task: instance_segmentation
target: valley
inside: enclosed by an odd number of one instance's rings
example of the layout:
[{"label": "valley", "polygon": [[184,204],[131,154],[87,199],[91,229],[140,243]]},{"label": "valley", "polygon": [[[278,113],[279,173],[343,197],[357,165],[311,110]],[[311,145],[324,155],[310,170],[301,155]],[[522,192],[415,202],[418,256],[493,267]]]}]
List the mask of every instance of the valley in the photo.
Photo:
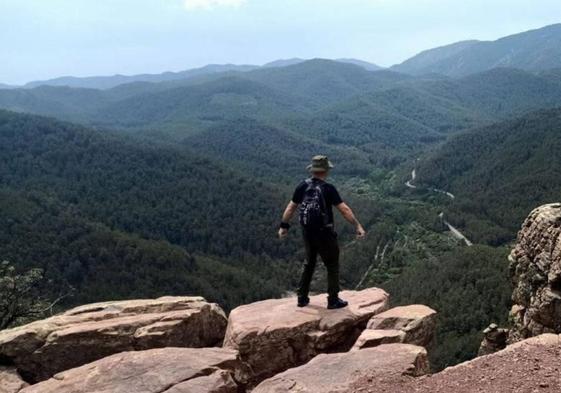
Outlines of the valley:
[{"label": "valley", "polygon": [[[511,293],[506,255],[522,220],[533,207],[557,199],[561,126],[561,63],[520,64],[512,61],[496,67],[478,66],[468,70],[443,67],[456,61],[455,54],[473,50],[479,55],[478,43],[469,42],[430,54],[436,65],[413,70],[416,59],[386,70],[354,61],[317,59],[282,62],[267,66],[213,66],[177,73],[128,77],[68,78],[32,83],[22,88],[0,88],[0,257],[22,271],[40,267],[45,275],[37,290],[45,299],[67,294],[57,307],[61,309],[96,301],[197,294],[229,310],[241,304],[281,297],[295,288],[304,254],[296,227],[283,242],[274,237],[281,212],[297,183],[306,176],[305,168],[311,156],[322,152],[336,164],[332,179],[370,233],[364,241],[356,241],[350,227],[337,220],[342,247],[341,282],[344,288],[357,289],[379,286],[388,290],[396,304],[422,303],[439,310],[441,320],[431,361],[437,370],[475,356],[483,329],[491,322],[506,323]],[[321,267],[312,289],[320,293],[325,285],[325,273]],[[543,30],[561,42],[555,26]]]}]

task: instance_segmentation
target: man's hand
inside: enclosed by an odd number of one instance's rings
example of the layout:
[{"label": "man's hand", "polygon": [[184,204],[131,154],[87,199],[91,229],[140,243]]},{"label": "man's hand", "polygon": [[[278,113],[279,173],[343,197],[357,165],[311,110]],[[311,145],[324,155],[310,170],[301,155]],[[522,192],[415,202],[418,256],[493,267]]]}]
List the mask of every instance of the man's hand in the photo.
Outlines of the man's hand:
[{"label": "man's hand", "polygon": [[284,228],[279,228],[278,235],[279,239],[281,239],[285,238],[288,234],[288,229]]},{"label": "man's hand", "polygon": [[365,238],[366,234],[366,232],[364,228],[359,223],[356,228],[356,234],[358,239],[362,239]]},{"label": "man's hand", "polygon": [[343,202],[336,206],[341,213],[344,218],[350,223],[355,226],[356,230],[356,234],[358,239],[362,239],[366,236],[366,232],[354,215],[351,209],[346,203]]}]

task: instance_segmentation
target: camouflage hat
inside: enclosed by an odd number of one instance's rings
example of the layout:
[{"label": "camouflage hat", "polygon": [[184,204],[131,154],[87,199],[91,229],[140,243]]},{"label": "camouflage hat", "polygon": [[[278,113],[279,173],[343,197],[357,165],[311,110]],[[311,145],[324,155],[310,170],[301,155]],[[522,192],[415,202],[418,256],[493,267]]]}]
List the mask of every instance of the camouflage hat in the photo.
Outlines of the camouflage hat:
[{"label": "camouflage hat", "polygon": [[310,165],[308,165],[307,169],[311,172],[325,172],[333,168],[334,167],[333,165],[329,160],[327,156],[319,155],[312,157],[312,161]]}]

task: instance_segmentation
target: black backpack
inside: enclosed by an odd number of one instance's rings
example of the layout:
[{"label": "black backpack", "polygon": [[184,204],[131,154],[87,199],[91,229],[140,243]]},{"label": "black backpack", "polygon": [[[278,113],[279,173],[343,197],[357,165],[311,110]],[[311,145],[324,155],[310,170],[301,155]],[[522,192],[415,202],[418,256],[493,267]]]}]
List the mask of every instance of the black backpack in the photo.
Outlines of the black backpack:
[{"label": "black backpack", "polygon": [[329,225],[329,218],[326,212],[326,205],[323,193],[322,186],[323,182],[311,179],[306,180],[307,187],[305,191],[304,196],[299,208],[299,221],[302,226],[309,229],[321,229]]}]

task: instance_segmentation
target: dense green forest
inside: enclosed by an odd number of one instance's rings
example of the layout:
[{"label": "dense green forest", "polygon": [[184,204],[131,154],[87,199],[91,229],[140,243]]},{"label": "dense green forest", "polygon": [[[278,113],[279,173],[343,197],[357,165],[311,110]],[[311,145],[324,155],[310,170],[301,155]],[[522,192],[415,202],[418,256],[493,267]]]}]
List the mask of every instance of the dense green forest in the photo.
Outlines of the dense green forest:
[{"label": "dense green forest", "polygon": [[[262,298],[263,293],[278,296],[287,284],[283,258],[293,254],[296,249],[293,242],[280,243],[274,238],[275,218],[287,197],[281,188],[251,179],[204,159],[169,149],[159,148],[48,119],[0,112],[0,177],[2,181],[2,256],[20,266],[42,266],[50,279],[65,279],[59,284],[79,287],[72,301],[77,303],[93,300],[168,293],[197,293],[200,288],[217,300],[234,297],[225,288],[234,285],[234,281],[246,281],[241,288],[245,300]],[[192,253],[215,255],[216,281],[221,275],[238,277],[231,280],[225,277],[224,294],[207,282],[198,282],[196,257]],[[228,259],[229,268],[222,270],[220,258]],[[225,305],[239,304],[240,298]]]},{"label": "dense green forest", "polygon": [[561,193],[559,178],[561,171],[561,109],[552,109],[532,113],[517,119],[459,134],[419,163],[419,181],[425,184],[448,190],[455,194],[457,199],[448,210],[448,215],[453,222],[466,229],[467,236],[479,242],[494,245],[500,245],[513,239],[523,220],[532,209],[542,204],[557,201]]},{"label": "dense green forest", "polygon": [[430,352],[431,364],[437,370],[455,364],[459,361],[475,357],[481,341],[481,331],[492,322],[506,326],[512,290],[508,276],[507,249],[484,246],[454,248],[436,256],[430,256],[410,265],[399,275],[383,284],[384,288],[390,293],[395,304],[412,304],[417,303],[429,305],[439,312],[439,322],[436,334],[435,345]]},{"label": "dense green forest", "polygon": [[[22,268],[42,267],[54,294],[74,287],[73,295],[62,304],[77,304],[104,299],[147,296],[169,293],[200,294],[220,303],[227,308],[254,300],[278,296],[295,287],[302,255],[295,230],[289,241],[281,242],[275,238],[276,227],[283,207],[291,195],[293,185],[304,176],[305,159],[300,159],[286,168],[293,174],[291,186],[285,181],[251,177],[236,169],[232,157],[215,160],[195,155],[181,146],[156,145],[106,131],[102,132],[50,119],[2,111],[0,115],[0,177],[2,181],[0,196],[3,225],[0,230],[3,258]],[[381,212],[369,208],[370,203],[366,198],[351,192],[344,193],[367,223]],[[280,153],[259,163],[255,155],[254,169],[261,165],[273,174],[282,172],[285,157]],[[350,227],[341,227],[343,239],[350,238]]]}]

